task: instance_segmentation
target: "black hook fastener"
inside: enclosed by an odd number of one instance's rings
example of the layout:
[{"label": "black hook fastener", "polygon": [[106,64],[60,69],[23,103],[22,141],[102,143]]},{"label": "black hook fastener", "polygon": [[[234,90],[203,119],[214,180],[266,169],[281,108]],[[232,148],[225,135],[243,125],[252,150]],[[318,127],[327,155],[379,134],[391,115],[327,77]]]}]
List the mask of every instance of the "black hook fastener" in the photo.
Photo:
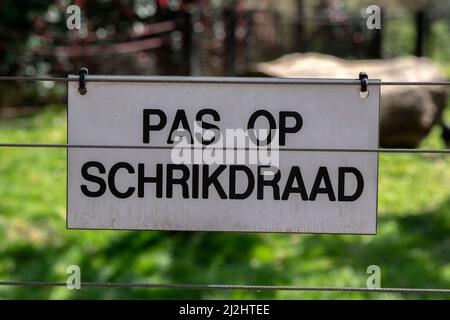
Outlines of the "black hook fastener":
[{"label": "black hook fastener", "polygon": [[359,75],[359,79],[361,84],[361,88],[360,91],[364,93],[367,92],[368,80],[368,76],[366,72],[360,72]]},{"label": "black hook fastener", "polygon": [[81,95],[85,95],[87,92],[86,83],[86,79],[85,79],[88,74],[88,69],[84,67],[85,68],[80,68],[79,73],[79,86],[78,91]]}]

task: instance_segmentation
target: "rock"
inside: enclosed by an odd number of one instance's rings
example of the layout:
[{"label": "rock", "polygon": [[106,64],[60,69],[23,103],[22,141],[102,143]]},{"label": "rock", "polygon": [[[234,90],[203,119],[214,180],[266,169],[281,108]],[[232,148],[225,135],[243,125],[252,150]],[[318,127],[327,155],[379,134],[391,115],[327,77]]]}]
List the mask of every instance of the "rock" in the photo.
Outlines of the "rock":
[{"label": "rock", "polygon": [[[446,81],[445,75],[429,59],[414,57],[404,57],[392,59],[374,60],[344,60],[332,56],[313,53],[300,54],[296,53],[284,56],[271,62],[256,64],[244,75],[251,76],[330,78],[358,78],[359,71],[365,71],[371,79],[380,79],[384,81]],[[442,113],[447,103],[447,88],[443,86],[396,86],[381,86],[380,133],[380,146],[385,147],[416,147],[419,143],[430,131],[434,124],[442,124]]]}]

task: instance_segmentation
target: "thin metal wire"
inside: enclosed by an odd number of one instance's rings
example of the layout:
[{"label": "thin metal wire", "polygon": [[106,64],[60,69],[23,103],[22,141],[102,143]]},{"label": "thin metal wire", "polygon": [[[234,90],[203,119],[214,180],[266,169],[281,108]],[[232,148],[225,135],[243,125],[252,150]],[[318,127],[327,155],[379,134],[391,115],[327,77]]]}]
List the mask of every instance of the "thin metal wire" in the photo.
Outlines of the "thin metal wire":
[{"label": "thin metal wire", "polygon": [[[414,85],[421,85],[426,86],[430,85],[443,86],[448,86],[450,85],[450,81],[435,81],[431,82],[423,81],[410,81],[412,82],[404,81],[382,81],[377,84],[382,85],[394,86],[397,85],[403,86]],[[378,83],[371,82],[369,79],[369,85],[375,85]]]},{"label": "thin metal wire", "polygon": [[[244,84],[248,83],[263,84],[316,84],[339,85],[356,85],[360,84],[360,79],[324,79],[284,78],[271,78],[257,77],[249,78],[227,77],[187,77],[177,76],[173,77],[157,76],[118,76],[96,75],[90,75],[86,77],[86,82],[142,82],[177,83],[183,83],[187,82],[194,83],[223,83]],[[76,75],[70,75],[67,77],[50,77],[4,76],[0,76],[0,81],[42,81],[71,82],[78,81],[79,77]],[[423,81],[389,81],[369,80],[369,85],[384,85],[393,86],[397,85],[401,86],[410,85],[433,86],[450,86],[450,81],[435,81],[431,82]]]},{"label": "thin metal wire", "polygon": [[40,77],[17,76],[0,76],[0,81],[48,81],[63,82],[67,82],[69,78],[61,77],[48,77],[44,76]]},{"label": "thin metal wire", "polygon": [[[450,289],[415,288],[373,288],[351,287],[327,287],[305,286],[286,286],[264,285],[231,285],[209,284],[163,284],[141,283],[124,283],[102,282],[80,282],[81,288],[143,288],[166,289],[194,289],[237,290],[273,291],[313,291],[358,292],[396,293],[416,293],[439,294],[450,294]],[[51,287],[64,287],[68,285],[64,282],[41,282],[19,281],[1,281],[0,286],[28,286]]]},{"label": "thin metal wire", "polygon": [[328,148],[264,148],[236,147],[230,148],[224,147],[216,148],[212,147],[192,146],[188,147],[172,146],[158,146],[136,145],[104,145],[66,144],[55,144],[33,143],[0,143],[0,147],[9,148],[49,148],[82,149],[126,149],[171,150],[175,149],[184,150],[201,150],[205,149],[224,150],[229,150],[254,151],[261,150],[287,152],[351,152],[374,153],[417,153],[440,154],[450,154],[450,149],[423,149],[389,148],[338,148],[334,149]]}]

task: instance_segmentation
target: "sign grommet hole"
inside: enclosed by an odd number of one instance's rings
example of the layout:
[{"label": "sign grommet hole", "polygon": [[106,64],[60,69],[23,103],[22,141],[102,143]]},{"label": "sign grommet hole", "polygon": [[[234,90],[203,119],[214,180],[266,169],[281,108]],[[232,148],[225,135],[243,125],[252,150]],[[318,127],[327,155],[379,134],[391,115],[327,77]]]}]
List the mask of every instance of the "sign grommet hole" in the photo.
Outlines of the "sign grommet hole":
[{"label": "sign grommet hole", "polygon": [[367,99],[369,95],[369,91],[368,90],[364,92],[362,91],[360,91],[360,95],[361,99]]}]

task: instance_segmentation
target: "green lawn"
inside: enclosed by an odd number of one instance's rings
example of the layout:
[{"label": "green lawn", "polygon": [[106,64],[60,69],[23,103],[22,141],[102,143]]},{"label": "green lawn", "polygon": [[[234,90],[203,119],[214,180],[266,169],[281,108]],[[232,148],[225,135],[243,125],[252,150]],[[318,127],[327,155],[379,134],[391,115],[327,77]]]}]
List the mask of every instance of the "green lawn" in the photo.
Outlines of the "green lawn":
[{"label": "green lawn", "polygon": [[[325,286],[346,286],[365,287],[367,277],[366,268],[373,263],[381,267],[383,287],[450,288],[450,159],[448,155],[416,155],[384,154],[380,155],[379,210],[378,236],[255,234],[183,232],[82,231],[65,230],[65,185],[66,153],[65,149],[36,149],[2,148],[0,154],[0,280],[35,281],[66,281],[66,267],[75,264],[82,268],[82,281],[244,284]],[[156,289],[94,289],[72,290],[61,288],[0,287],[0,298],[285,298],[289,299],[332,298],[448,298],[448,296],[414,295],[409,294],[264,291],[168,290]],[[0,121],[0,141],[23,143],[66,143],[66,112],[60,108],[48,108],[35,116]],[[439,136],[441,130],[437,127],[420,147],[445,148]]]}]

